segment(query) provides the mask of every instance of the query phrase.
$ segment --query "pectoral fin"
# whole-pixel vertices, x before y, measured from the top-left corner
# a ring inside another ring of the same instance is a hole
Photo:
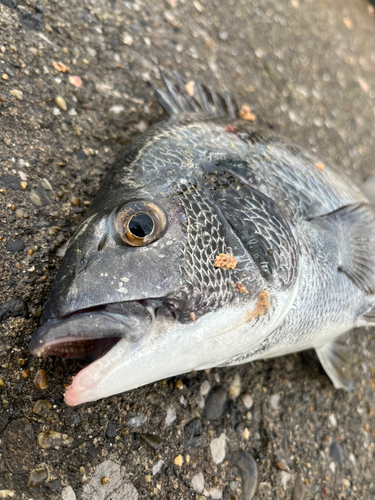
[[[316,349],[317,355],[326,373],[331,380],[335,388],[340,388],[350,391],[352,388],[351,361],[351,350],[350,348],[342,337],[338,337],[324,346]]]
[[[358,204],[356,205],[350,205],[339,209],[329,214],[319,217],[322,222],[326,223],[332,232],[336,236],[339,248],[339,271],[345,273],[352,282],[364,292],[370,295],[375,294],[375,213],[372,206],[364,204]]]

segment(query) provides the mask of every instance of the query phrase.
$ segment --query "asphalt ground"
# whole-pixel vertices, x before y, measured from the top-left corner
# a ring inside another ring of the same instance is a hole
[[[375,18],[366,1],[263,0],[126,2],[97,0],[89,2],[0,0],[0,305],[0,498],[30,499],[127,499],[252,498],[255,480],[250,454],[257,463],[256,499],[375,499],[374,433],[375,343],[372,330],[352,333],[354,390],[350,394],[334,389],[312,353],[303,353],[242,366],[186,375],[71,409],[63,402],[63,389],[81,365],[53,358],[33,359],[26,349],[61,260],[57,252],[70,237],[114,159],[123,146],[163,116],[146,83],[148,79],[160,84],[158,66],[223,90],[231,89],[240,104],[248,105],[259,122],[330,159],[360,182],[375,173]],[[48,388],[37,390],[33,378],[41,368],[47,373]],[[213,420],[211,411],[221,415]],[[209,398],[207,392],[218,385]]]

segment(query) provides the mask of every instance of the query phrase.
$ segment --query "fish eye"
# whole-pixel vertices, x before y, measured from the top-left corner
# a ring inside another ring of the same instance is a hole
[[[122,207],[117,214],[115,220],[115,226],[117,233],[121,238],[123,242],[131,246],[144,246],[149,244],[159,238],[164,232],[167,226],[167,218],[165,213],[156,203],[144,200],[141,200],[129,203]]]
[[[139,238],[143,238],[148,235],[152,233],[154,225],[153,219],[149,215],[142,213],[134,215],[129,222],[129,230],[132,234],[134,236]]]

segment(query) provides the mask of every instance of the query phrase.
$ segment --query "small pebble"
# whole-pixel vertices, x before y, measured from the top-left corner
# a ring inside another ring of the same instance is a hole
[[[280,396],[279,394],[275,394],[270,397],[270,404],[272,409],[276,410],[278,407],[279,402],[280,398]]]
[[[239,482],[238,481],[234,481],[234,480],[229,482],[229,488],[233,491],[235,491],[237,488],[239,483],[237,483]]]
[[[28,379],[30,376],[30,370],[28,369],[24,370],[22,370],[21,373],[22,378],[24,379]]]
[[[40,417],[45,418],[49,417],[51,415],[52,403],[49,401],[45,399],[40,399],[38,400],[37,400],[33,407],[33,410],[32,410],[34,414]]]
[[[47,431],[39,433],[38,438],[38,445],[43,449],[59,449],[62,447],[69,447],[73,442],[73,438],[65,434],[55,431]]]
[[[166,420],[166,425],[171,425],[176,419],[176,410],[174,406],[168,408],[166,413],[166,417],[165,422]]]
[[[244,119],[242,120],[254,121],[256,118],[255,114],[254,114],[249,106],[244,104],[241,108],[239,112],[239,118]]]
[[[82,85],[82,81],[80,77],[78,76],[69,76],[68,81],[69,79],[69,83],[78,88]]]
[[[183,462],[183,458],[181,454],[179,454],[179,455],[175,457],[174,462],[174,464],[180,467],[182,466]]]
[[[27,362],[26,359],[22,358],[18,358],[17,363],[20,366],[25,366]]]
[[[61,110],[66,111],[67,111],[67,105],[65,99],[61,96],[57,96],[55,99],[55,101],[57,105]]]
[[[294,487],[292,493],[292,500],[303,500],[305,492],[305,487],[300,477],[298,476],[295,481]]]
[[[204,381],[201,386],[200,388],[200,392],[202,396],[203,396],[207,395],[211,387],[210,383],[208,381]]]
[[[126,34],[126,32],[123,36],[122,40],[125,45],[131,46],[133,43],[133,38],[130,34]]]
[[[179,379],[177,380],[175,385],[176,389],[181,390],[185,387],[184,386],[183,382]]]
[[[19,100],[23,100],[23,92],[17,89],[14,89],[10,91],[10,94],[14,97]]]
[[[9,240],[7,244],[7,250],[8,250],[15,253],[23,251],[25,248],[25,244],[22,239],[18,238],[17,238],[13,240]]]
[[[351,484],[349,480],[346,478],[345,477],[342,481],[342,483],[345,489],[348,489],[349,488]]]
[[[280,460],[276,462],[276,467],[280,470],[287,470],[288,468],[288,466],[284,460]]]
[[[287,490],[287,485],[291,478],[292,477],[291,474],[285,471],[281,471],[280,475],[281,477],[281,483],[285,492],[286,488]]]
[[[217,488],[213,488],[210,492],[211,499],[218,500],[222,499],[222,491],[218,490]]]
[[[108,110],[111,112],[115,114],[118,114],[125,110],[124,106],[122,105],[114,105]]]
[[[335,442],[332,442],[331,446],[330,444],[329,456],[334,459],[337,464],[341,467],[343,460],[343,456],[341,448],[339,444]]]
[[[155,450],[159,448],[162,444],[162,440],[159,435],[148,433],[141,433],[140,436],[141,440],[145,443],[152,449]]]
[[[251,395],[247,394],[245,394],[242,399],[243,402],[246,409],[250,409],[253,405],[253,399]]]
[[[35,469],[30,472],[27,484],[27,489],[37,488],[39,486],[47,479],[48,475],[47,476],[47,471],[44,467],[40,467]]]
[[[17,218],[23,218],[24,216],[24,211],[21,209],[17,209],[15,213]]]
[[[250,453],[246,451],[240,450],[235,456],[235,464],[237,468],[241,474],[242,478],[242,482],[243,500],[251,500],[254,496],[257,487],[258,477],[257,469],[257,465],[254,459]]]
[[[201,419],[196,418],[191,420],[185,425],[184,430],[184,443],[186,447],[199,447],[202,442],[202,433],[203,435]]]
[[[164,461],[163,460],[159,460],[155,466],[154,465],[152,472],[153,470],[153,475],[155,475],[161,470],[162,466],[164,463]]]
[[[227,393],[224,387],[220,386],[215,386],[211,390],[206,398],[204,412],[206,416],[209,420],[215,420],[221,417],[224,412],[226,406],[227,400]]]
[[[137,427],[143,424],[147,421],[147,417],[142,413],[139,413],[138,415],[130,419],[126,424],[129,427]]]
[[[4,386],[4,382],[2,378],[0,378],[0,387]]]
[[[68,485],[63,489],[61,493],[62,495],[62,500],[76,500],[76,496],[74,492],[74,491],[70,485]]]
[[[45,178],[43,178],[40,182],[42,187],[46,190],[52,191],[51,190],[53,189],[52,186],[49,181]]]
[[[195,492],[200,493],[202,493],[204,489],[204,478],[202,473],[200,471],[199,473],[192,477],[192,486]]]
[[[331,413],[333,414],[328,415],[330,416],[328,417],[333,427],[336,427],[337,425],[337,419],[335,415],[335,414]]]
[[[109,481],[109,478],[106,476],[105,476],[101,478],[101,483],[102,485],[106,485]]]
[[[212,457],[215,463],[217,464],[221,463],[224,459],[225,457],[225,453],[226,437],[225,433],[222,433],[219,437],[212,440],[210,444],[210,448]]]
[[[21,181],[20,184],[21,189],[24,190],[27,188],[27,182],[23,181]]]
[[[113,422],[109,422],[106,429],[106,437],[110,438],[110,439],[115,437],[116,435],[116,424]]]
[[[35,191],[31,191],[30,195],[30,199],[33,204],[38,207],[40,207],[42,206],[42,202],[40,197]]]
[[[41,369],[36,374],[34,381],[35,388],[39,390],[44,390],[48,388],[48,381],[47,376],[45,370]]]
[[[236,373],[232,382],[229,388],[228,392],[229,396],[231,399],[235,399],[240,395],[241,391],[241,379],[239,374],[237,373]]]

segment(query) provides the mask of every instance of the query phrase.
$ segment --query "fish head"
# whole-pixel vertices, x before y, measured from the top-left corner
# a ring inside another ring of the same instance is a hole
[[[37,356],[55,355],[66,358],[86,358],[92,362],[75,376],[65,395],[68,406],[95,400],[194,369],[201,369],[222,364],[241,351],[241,347],[256,344],[257,332],[266,333],[270,310],[283,302],[265,289],[265,280],[258,265],[230,223],[230,218],[213,194],[205,165],[195,162],[194,167],[184,144],[171,144],[169,138],[168,146],[173,153],[173,162],[164,158],[163,170],[150,166],[150,158],[158,158],[166,145],[156,143],[143,154],[129,152],[118,160],[105,180],[90,207],[87,218],[80,224],[71,240],[50,292],[42,317],[43,323],[35,332],[30,344],[30,351]]]

